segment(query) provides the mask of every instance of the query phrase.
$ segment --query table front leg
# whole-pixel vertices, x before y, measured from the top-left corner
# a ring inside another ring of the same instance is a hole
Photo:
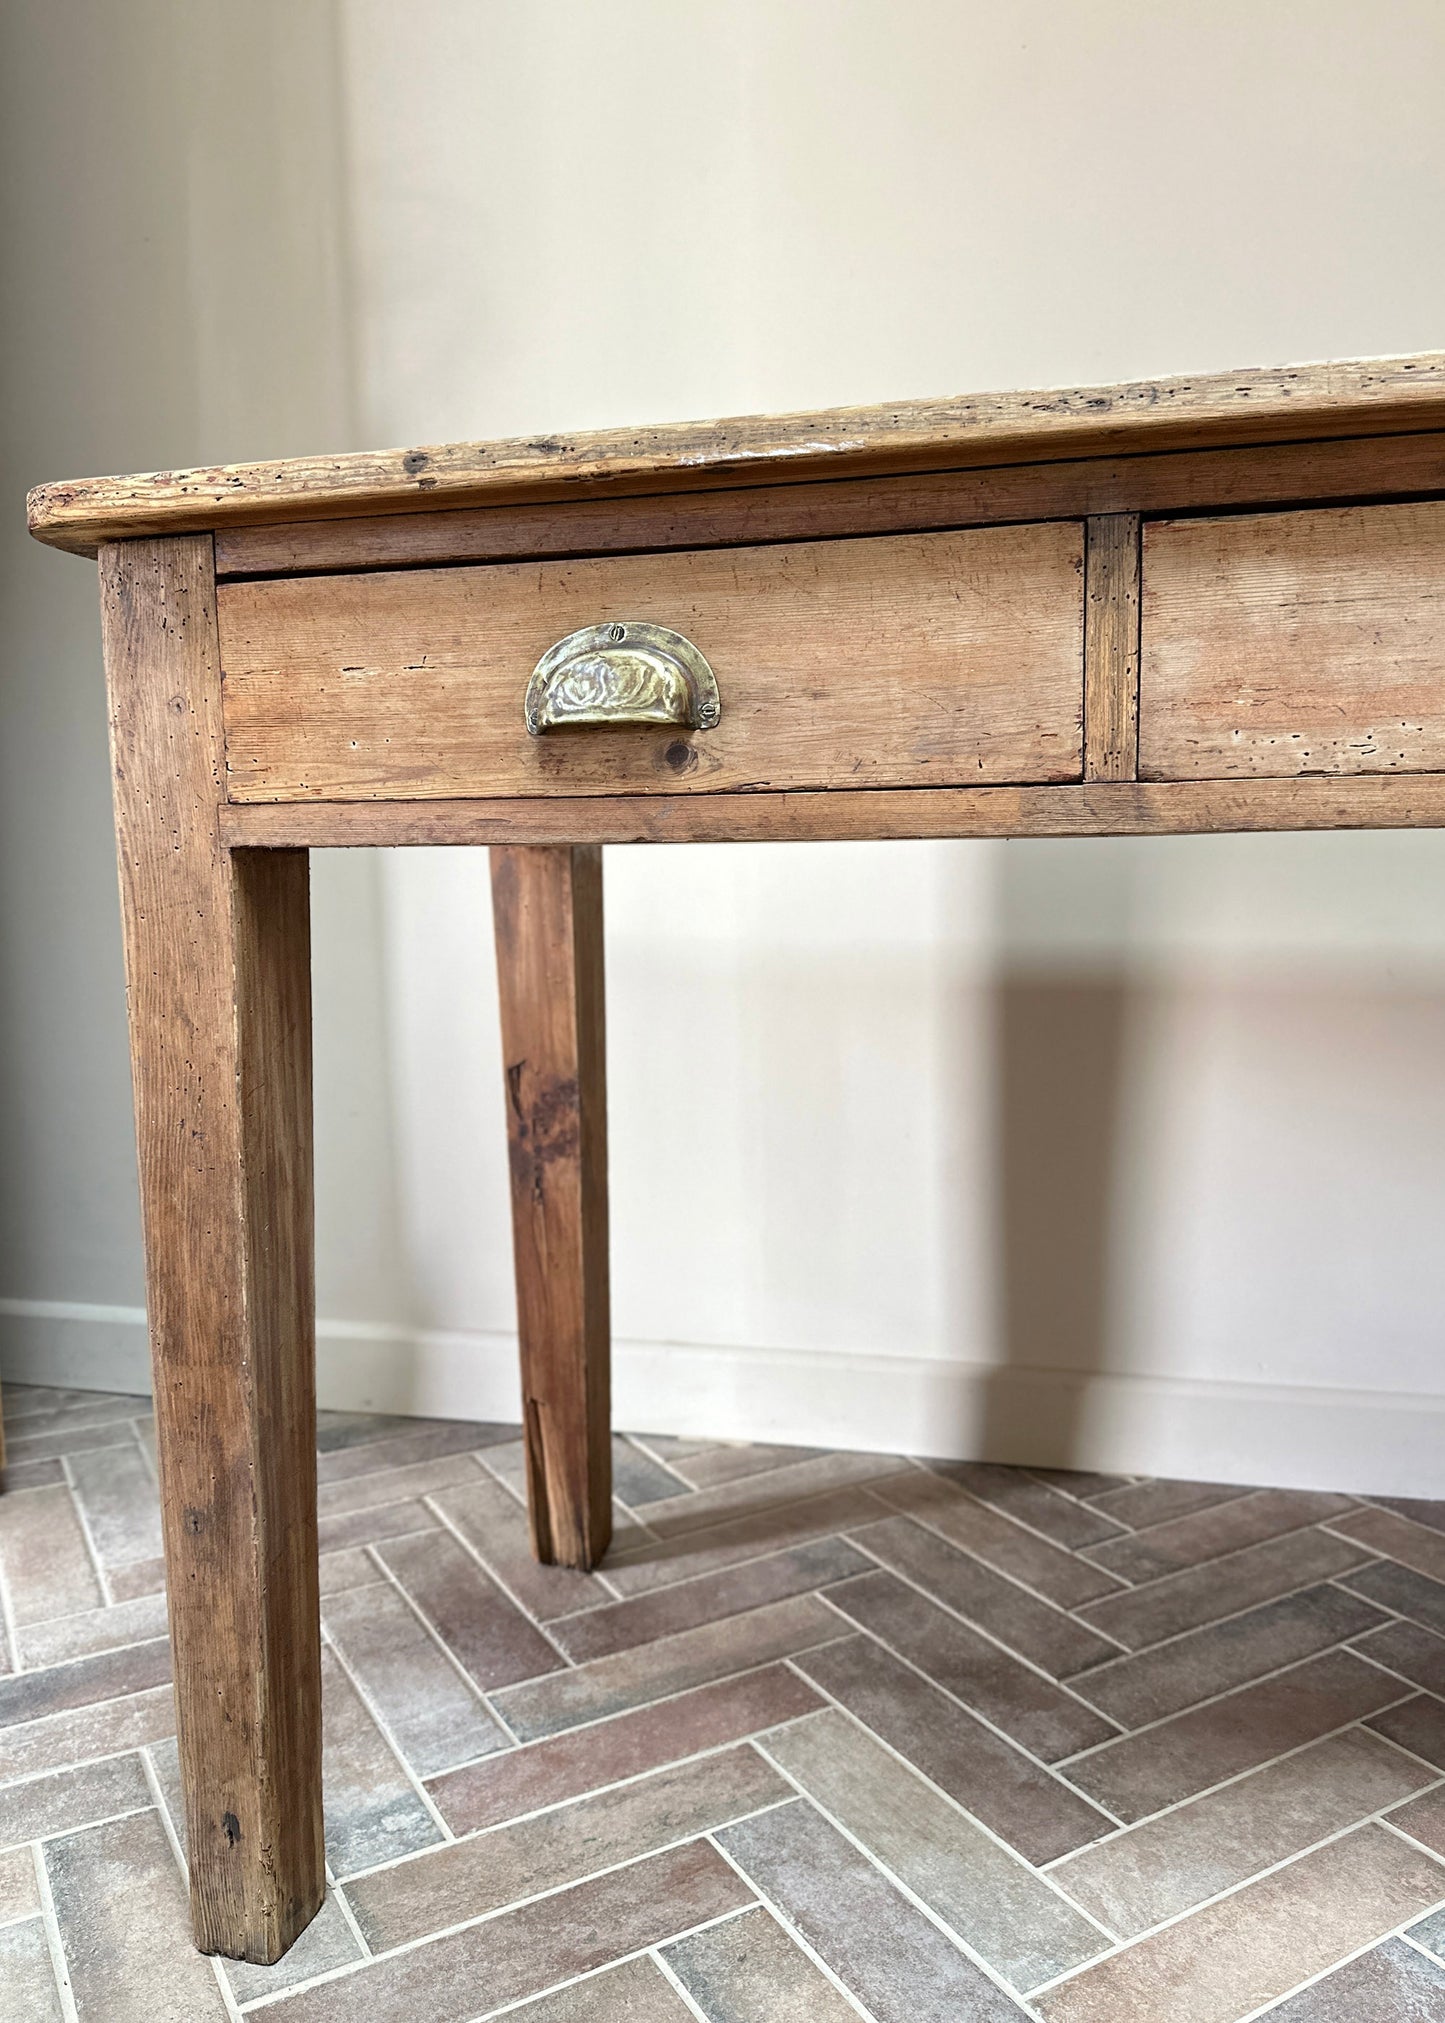
[[[597,847],[503,847],[490,851],[507,1108],[528,1495],[534,1552],[544,1561],[590,1569],[603,1556],[611,1533],[610,1344],[601,855]]]
[[[101,579],[151,1340],[178,1729],[195,1938],[201,1949],[265,1964],[277,1960],[317,1911],[325,1892],[320,1776],[320,1655],[317,1586],[308,870],[305,851],[227,851],[217,834],[224,779],[211,540],[184,536],[102,549]]]

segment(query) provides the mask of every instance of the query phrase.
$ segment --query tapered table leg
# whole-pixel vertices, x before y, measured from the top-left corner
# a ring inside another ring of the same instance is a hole
[[[103,547],[100,566],[168,1591],[194,1932],[201,1949],[267,1964],[280,1956],[319,1908],[325,1887],[320,1784],[320,1661],[317,1580],[312,1219],[308,871],[305,851],[227,851],[217,837],[224,776],[211,538],[190,536]]]
[[[603,1556],[611,1531],[610,1344],[601,855],[597,847],[493,847],[491,861],[507,1108],[529,1506],[534,1550],[542,1561],[589,1569]]]

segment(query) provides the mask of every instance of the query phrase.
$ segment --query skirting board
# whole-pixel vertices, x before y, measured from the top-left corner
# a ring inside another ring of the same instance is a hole
[[[1445,1395],[1194,1381],[1150,1375],[1003,1367],[916,1357],[621,1340],[614,1343],[614,1419],[619,1428],[689,1437],[768,1441],[1137,1474],[1445,1498]],[[354,1322],[322,1321],[318,1328],[318,1398],[324,1408],[511,1422],[520,1417],[515,1338],[507,1334],[425,1331]],[[0,1380],[139,1392],[151,1390],[143,1311],[138,1308],[0,1299]]]

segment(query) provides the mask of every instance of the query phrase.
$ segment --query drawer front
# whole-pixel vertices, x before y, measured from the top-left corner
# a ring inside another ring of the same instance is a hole
[[[1145,528],[1140,703],[1140,775],[1159,780],[1445,771],[1445,500],[1422,503],[1291,512],[1152,524]]]
[[[933,534],[571,561],[222,584],[218,596],[229,792],[235,801],[349,800],[919,786],[1077,780],[1082,772],[1082,526],[1070,522]],[[717,728],[693,731],[674,724],[576,725],[529,736],[522,711],[529,675],[544,651],[580,627],[644,620],[683,633],[712,665],[722,704]]]

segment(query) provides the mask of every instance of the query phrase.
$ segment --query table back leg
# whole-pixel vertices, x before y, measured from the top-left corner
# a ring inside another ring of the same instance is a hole
[[[534,1551],[543,1561],[590,1569],[605,1552],[611,1531],[610,1342],[601,854],[598,847],[503,847],[490,851],[506,1091],[529,1507]]]
[[[211,538],[186,536],[101,549],[100,568],[165,1547],[194,1933],[201,1949],[268,1964],[280,1956],[317,1911],[325,1892],[320,1776],[320,1658],[317,1586],[308,862],[305,850],[229,852],[219,841],[218,813],[225,789]]]

